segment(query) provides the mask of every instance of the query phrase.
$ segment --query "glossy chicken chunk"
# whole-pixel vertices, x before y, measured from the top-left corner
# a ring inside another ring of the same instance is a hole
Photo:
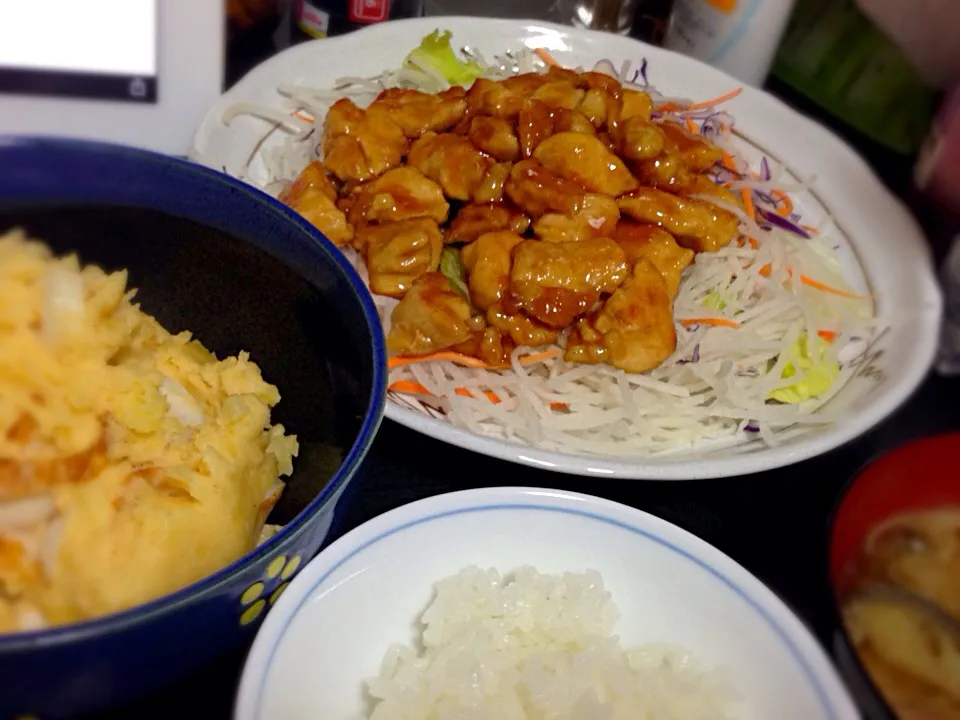
[[[548,242],[572,242],[601,237],[611,237],[620,216],[619,208],[615,199],[604,195],[594,194],[586,194],[582,199],[577,208],[569,213],[547,213],[540,217],[534,225],[534,233],[542,240]]]
[[[502,118],[516,118],[523,106],[527,95],[520,87],[512,88],[508,85],[481,78],[476,80],[467,93],[467,98],[470,116],[481,115]]]
[[[584,186],[577,182],[565,179],[543,167],[538,161],[531,159],[522,161],[513,166],[508,180],[505,185],[505,194],[522,210],[534,219],[548,212],[557,212],[566,213],[575,211],[586,193]]]
[[[427,177],[439,184],[447,197],[468,202],[472,198],[475,191],[479,189],[494,161],[475,147],[468,138],[448,133],[440,134],[426,133],[412,145],[407,160],[410,166],[415,167]]]
[[[645,92],[629,89],[623,89],[621,96],[620,120],[622,121],[628,118],[637,117],[645,121],[650,121],[652,113],[653,104],[649,95]]]
[[[349,199],[348,219],[358,229],[362,224],[392,222],[416,218],[429,218],[438,223],[446,222],[449,210],[449,205],[440,186],[413,167],[405,166],[388,171],[373,181],[356,188]]]
[[[624,157],[636,160],[647,160],[657,158],[664,150],[666,138],[663,132],[658,126],[638,117],[631,117],[621,122],[618,128],[619,142],[619,148]]]
[[[391,328],[387,336],[388,351],[393,355],[422,355],[445,349],[466,341],[478,327],[468,302],[452,288],[449,279],[440,272],[429,272],[419,277],[391,313]]]
[[[577,110],[585,96],[586,92],[570,82],[563,80],[552,82],[548,82],[539,87],[530,97],[553,107],[573,110]]]
[[[520,312],[508,312],[503,303],[499,303],[487,309],[486,320],[489,325],[507,336],[515,346],[534,346],[547,345],[556,342],[559,336],[559,331],[548,327]]]
[[[642,260],[648,261],[659,271],[665,282],[671,297],[675,297],[678,291],[683,271],[690,265],[694,258],[694,251],[678,246],[672,235],[655,225],[640,223],[630,220],[621,220],[617,225],[612,237],[624,251],[631,266]]]
[[[688,193],[694,185],[697,175],[686,166],[679,154],[673,153],[662,153],[655,158],[637,161],[632,166],[634,174],[643,185],[674,193]]]
[[[488,171],[479,187],[474,191],[473,202],[477,204],[497,203],[503,200],[504,196],[504,188],[510,174],[511,166],[509,163],[497,163],[491,167]]]
[[[620,112],[620,102],[617,97],[606,89],[592,88],[587,90],[577,109],[590,120],[595,127],[599,128],[618,121]]]
[[[362,245],[369,275],[370,288],[375,293],[400,298],[411,288],[417,278],[438,268],[443,245],[442,235],[435,221],[423,218],[363,227],[358,233],[358,244]]]
[[[344,246],[354,238],[354,228],[347,220],[346,215],[336,206],[337,192],[324,167],[319,161],[314,161],[306,166],[296,179],[279,194],[278,199],[296,211],[317,228],[336,245]]]
[[[408,141],[401,127],[388,117],[376,114],[371,116],[348,99],[341,99],[334,103],[329,110],[325,119],[323,141],[324,161],[327,168],[341,181],[365,182],[400,164],[408,149]]]
[[[466,92],[460,86],[456,86],[436,94],[425,93],[415,90],[393,88],[384,90],[370,106],[367,111],[369,116],[389,120],[398,125],[408,138],[417,138],[429,131],[440,132],[451,128],[463,119],[467,112]]]
[[[604,294],[613,292],[625,279],[628,271],[625,252],[609,237],[575,242],[549,243],[528,239],[514,249],[510,288],[511,296],[527,314],[550,328],[561,329],[571,324],[574,319],[588,311]]]
[[[663,227],[676,237],[679,244],[696,252],[713,252],[729,244],[739,233],[739,221],[733,214],[704,201],[679,197],[653,188],[642,188],[618,199],[621,212],[641,222],[650,223]]]
[[[483,116],[475,116],[471,122],[468,137],[475,147],[479,150],[502,162],[514,162],[520,158],[520,147],[513,123],[503,118],[498,118]]]
[[[500,301],[509,286],[512,263],[512,252],[524,239],[517,234],[505,231],[487,233],[480,236],[471,244],[462,249],[461,257],[468,274],[468,285],[471,299],[476,307],[482,310],[486,310]]]
[[[674,352],[677,340],[673,317],[673,301],[663,277],[650,262],[642,260],[635,264],[629,278],[613,293],[599,312],[578,322],[569,337],[564,357],[570,362],[589,363],[606,363],[630,373],[641,373],[656,368]]]
[[[741,196],[728,188],[711,180],[710,178],[704,175],[696,175],[688,189],[686,194],[708,196],[722,201],[736,207],[742,207],[743,202]]]
[[[665,152],[678,154],[681,160],[686,167],[693,172],[698,173],[708,169],[721,160],[723,152],[720,148],[708,142],[705,138],[691,133],[679,125],[672,123],[664,123],[659,126],[666,137]]]
[[[527,101],[517,118],[517,133],[521,155],[525,158],[531,157],[537,146],[545,139],[558,132],[579,132],[591,135],[596,134],[596,129],[589,119],[579,111],[552,107],[538,100]]]
[[[510,355],[516,346],[509,336],[492,326],[487,326],[482,330],[473,332],[467,340],[461,343],[451,346],[451,350],[468,356],[478,358],[492,368],[507,368],[510,363]]]
[[[597,138],[580,133],[566,132],[553,135],[539,144],[534,153],[534,159],[540,162],[543,167],[561,177],[579,183],[592,192],[614,196],[618,196],[637,188],[639,184],[627,168],[623,161],[613,153]]]
[[[517,234],[523,234],[529,226],[530,221],[523,213],[507,204],[497,204],[492,203],[480,205],[474,204],[464,206],[457,214],[451,222],[445,233],[444,239],[446,243],[471,243],[485,233],[507,230]]]

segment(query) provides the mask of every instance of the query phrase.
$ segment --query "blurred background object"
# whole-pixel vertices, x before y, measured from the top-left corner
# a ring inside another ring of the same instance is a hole
[[[631,30],[638,5],[638,0],[556,0],[552,12],[560,23],[597,30],[628,34]]]
[[[766,77],[794,4],[794,0],[676,0],[664,41],[665,47],[697,58],[724,71],[749,85],[760,86]]]
[[[859,6],[871,20],[897,43],[924,83],[931,87],[942,89],[948,88],[960,79],[960,8],[955,0],[858,0]]]

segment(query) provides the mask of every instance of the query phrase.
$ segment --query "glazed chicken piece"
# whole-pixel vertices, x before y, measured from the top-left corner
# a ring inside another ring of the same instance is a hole
[[[479,150],[502,162],[516,162],[520,157],[520,147],[513,123],[505,119],[485,116],[475,116],[471,122],[468,137],[475,147]]]
[[[337,192],[324,167],[318,160],[307,165],[296,179],[279,194],[278,200],[295,210],[324,234],[332,242],[338,246],[344,246],[354,238],[354,228],[347,220],[346,215],[336,206]]]
[[[545,139],[558,132],[579,132],[591,135],[596,134],[596,130],[590,120],[579,111],[552,107],[538,100],[531,100],[525,103],[518,116],[517,131],[521,153],[524,158],[530,158],[537,146]]]
[[[568,362],[587,363],[606,363],[630,373],[641,373],[656,368],[674,352],[677,340],[673,317],[673,301],[663,277],[651,263],[641,259],[634,266],[629,278],[613,293],[599,312],[578,322],[569,337],[564,357]]]
[[[530,220],[522,213],[508,204],[491,203],[482,205],[474,204],[464,206],[453,219],[445,233],[444,242],[448,244],[455,243],[472,243],[485,233],[500,231],[508,231],[518,234],[523,234],[529,226]]]
[[[387,336],[387,347],[390,355],[421,355],[439,351],[467,341],[473,332],[479,330],[478,321],[482,324],[482,318],[475,318],[467,301],[453,289],[447,277],[439,272],[428,272],[418,278],[391,313],[391,328]]]
[[[710,143],[702,137],[691,133],[679,125],[672,123],[664,123],[659,126],[666,137],[665,152],[679,155],[682,162],[691,172],[698,173],[705,171],[721,160],[723,152],[720,148]]]
[[[494,161],[476,148],[468,138],[448,133],[439,134],[426,133],[412,145],[407,161],[409,165],[418,169],[427,177],[439,184],[448,197],[463,201],[469,201],[476,190],[480,188]]]
[[[398,298],[404,297],[420,275],[434,271],[438,268],[443,245],[442,235],[434,219],[418,218],[377,225],[366,226],[358,231],[358,244],[362,246],[366,260],[371,292]]]
[[[637,188],[639,184],[621,160],[613,153],[598,138],[579,133],[565,132],[556,134],[543,141],[536,149],[533,156],[543,167],[561,177],[579,183],[592,192],[616,197]]]
[[[462,249],[461,258],[468,274],[468,285],[471,299],[475,307],[485,311],[500,301],[509,286],[512,263],[512,251],[525,240],[515,233],[506,231],[484,233],[476,241]]]
[[[673,193],[688,193],[695,183],[696,176],[686,165],[678,153],[664,152],[654,159],[641,160],[633,163],[632,170],[641,184]]]
[[[369,115],[347,98],[334,102],[325,117],[322,147],[326,166],[340,181],[363,182],[373,179],[388,170],[399,166],[408,150],[408,142],[402,128],[388,117],[379,114]]]
[[[483,78],[476,80],[467,93],[468,109],[468,116],[471,118],[477,115],[485,115],[493,117],[511,119],[518,115],[529,93],[525,94],[521,88],[515,89],[501,82],[496,82]]]
[[[641,188],[618,199],[621,212],[641,222],[654,224],[664,228],[676,237],[679,244],[696,252],[714,252],[726,246],[739,235],[739,220],[731,213],[704,201],[679,197],[653,188]]]
[[[559,337],[559,331],[548,327],[520,312],[508,312],[503,303],[499,303],[487,309],[486,320],[489,326],[506,335],[514,346],[522,346],[535,347],[555,343]]]
[[[438,223],[444,223],[448,217],[449,205],[440,186],[426,177],[414,167],[404,166],[389,171],[373,181],[355,188],[345,204],[348,208],[347,218],[357,228],[370,223],[394,222],[414,218],[429,218]]]
[[[579,88],[573,83],[562,80],[554,82],[547,82],[537,89],[530,97],[552,107],[577,111],[587,92]]]
[[[491,326],[487,326],[483,330],[473,332],[469,339],[450,348],[454,352],[480,359],[489,366],[493,368],[508,368],[510,363],[510,356],[516,345],[508,335]]]
[[[594,238],[611,236],[621,215],[616,200],[608,196],[596,194],[586,194],[576,209],[569,213],[546,213],[538,219],[533,228],[535,234],[542,240],[548,242],[574,242]]]
[[[427,132],[440,132],[450,129],[465,117],[468,108],[465,89],[455,86],[436,94],[426,93],[415,90],[394,88],[383,90],[367,110],[369,116],[389,120],[398,125],[408,138],[415,139]]]
[[[618,79],[602,72],[592,71],[586,71],[578,74],[578,84],[582,87],[588,90],[593,89],[602,90],[606,92],[616,99],[620,99],[624,91],[622,86]]]
[[[680,247],[668,232],[654,225],[641,223],[625,219],[618,222],[612,237],[625,252],[630,267],[642,260],[649,261],[660,273],[666,284],[671,298],[675,297],[678,291],[683,271],[690,265],[694,258],[694,251]]]
[[[587,90],[577,109],[590,120],[595,127],[599,128],[609,124],[615,124],[619,119],[621,108],[621,102],[616,95],[605,89],[593,87]]]
[[[659,157],[664,149],[666,142],[666,137],[660,127],[647,121],[640,117],[630,117],[620,122],[617,131],[620,153],[627,158],[637,160],[650,160]]]
[[[700,195],[712,197],[734,206],[742,208],[743,205],[741,196],[728,188],[713,181],[708,177],[704,175],[696,175],[686,194],[691,195]]]
[[[637,117],[646,122],[651,121],[653,103],[649,95],[645,92],[629,89],[622,89],[621,97],[620,122],[630,118]]]
[[[551,328],[562,329],[569,325],[579,316],[590,310],[603,294],[613,292],[626,278],[628,271],[625,252],[609,237],[576,242],[550,243],[527,239],[514,249],[509,291],[512,299],[526,314]]]
[[[474,191],[473,202],[477,204],[500,203],[504,197],[504,188],[510,174],[511,166],[509,163],[497,163],[491,167],[488,171],[479,187]]]
[[[531,159],[522,161],[514,165],[504,188],[506,196],[530,217],[537,218],[548,212],[570,213],[577,209],[587,191],[580,183],[565,179],[543,167],[538,161]]]

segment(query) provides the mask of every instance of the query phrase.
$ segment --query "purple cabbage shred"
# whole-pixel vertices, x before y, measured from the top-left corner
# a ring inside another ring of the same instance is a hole
[[[747,424],[743,429],[745,432],[756,433],[760,432],[760,431],[759,427],[752,425]]]
[[[801,227],[791,220],[774,213],[761,208],[757,209],[758,216],[762,217],[764,221],[772,225],[793,233],[806,239],[810,239],[811,235],[801,228]]]

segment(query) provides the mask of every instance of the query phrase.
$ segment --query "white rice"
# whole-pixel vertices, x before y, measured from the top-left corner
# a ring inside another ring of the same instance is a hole
[[[844,418],[819,409],[856,374],[852,371],[884,326],[874,318],[873,299],[850,300],[805,286],[795,279],[804,274],[837,288],[848,289],[830,238],[825,235],[806,240],[778,228],[763,229],[733,206],[726,206],[741,218],[741,233],[758,241],[758,249],[731,245],[717,253],[701,253],[684,275],[676,302],[678,346],[673,356],[649,374],[631,375],[607,366],[575,365],[562,360],[563,337],[556,357],[520,366],[519,357],[542,349],[522,348],[515,351],[511,370],[499,371],[466,368],[447,361],[407,365],[390,371],[390,384],[405,380],[424,386],[429,395],[390,394],[393,401],[479,434],[555,451],[625,457],[685,453],[707,441],[722,440],[720,447],[761,443],[769,445],[817,432]],[[343,78],[331,89],[283,86],[280,91],[289,101],[289,110],[321,120],[332,101],[346,96],[365,107],[386,87],[407,87],[435,93],[447,86],[441,77],[408,68],[387,71],[377,78]],[[826,358],[843,358],[840,375],[825,396],[793,405],[770,404],[769,392],[804,381],[803,371],[786,380],[782,376],[788,350],[799,337],[815,338],[821,329],[837,333]],[[261,152],[269,177],[264,187],[275,194],[319,153],[319,132],[304,138],[302,123],[295,119],[282,126],[290,135],[279,145]],[[531,50],[497,56],[488,66],[475,48],[464,51],[487,67],[486,77],[497,79],[520,72],[545,70]],[[679,321],[695,317],[725,318],[739,323],[736,329],[706,325],[685,327]],[[373,296],[386,332],[397,300]],[[344,253],[367,282],[363,258],[349,248]],[[731,134],[713,140],[733,152]],[[723,311],[703,305],[718,296],[725,304]],[[650,88],[646,88],[659,104],[667,100]],[[743,181],[739,185],[763,187],[770,183]],[[782,169],[768,161],[777,182]],[[770,274],[764,278],[758,271],[769,264]],[[741,156],[734,157],[739,168],[747,166]],[[492,402],[484,393],[492,392],[500,402]],[[704,199],[723,205],[710,195]]]
[[[503,577],[495,570],[471,567],[438,583],[434,600],[423,614],[419,647],[393,645],[385,654],[379,676],[367,682],[367,691],[375,704],[368,720],[723,720],[737,717],[738,695],[723,669],[702,667],[685,649],[660,644],[624,649],[612,631],[620,615],[597,571],[544,575],[529,566]]]

